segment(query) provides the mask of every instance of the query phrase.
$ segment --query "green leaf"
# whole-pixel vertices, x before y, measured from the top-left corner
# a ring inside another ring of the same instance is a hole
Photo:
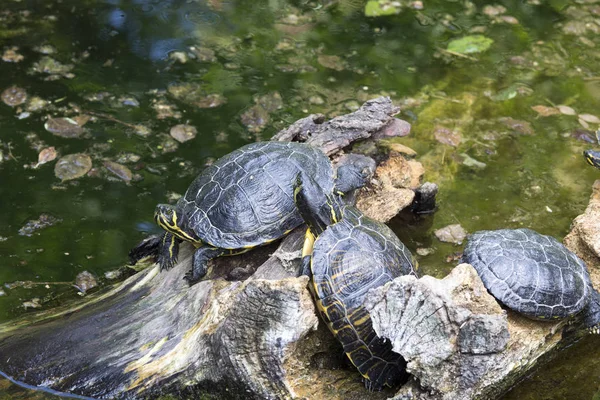
[[[383,16],[388,15],[394,15],[399,13],[400,9],[391,5],[387,4],[382,4],[377,0],[371,0],[366,3],[365,9],[365,15],[369,17]]]
[[[448,45],[447,51],[463,54],[477,53],[485,51],[490,48],[494,41],[493,40],[482,35],[474,35],[470,36],[466,36],[462,38],[451,41]]]

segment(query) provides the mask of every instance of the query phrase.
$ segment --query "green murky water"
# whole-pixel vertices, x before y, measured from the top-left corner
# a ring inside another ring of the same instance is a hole
[[[46,308],[78,296],[69,283],[84,269],[99,277],[124,265],[128,250],[151,230],[154,205],[177,198],[203,166],[245,143],[265,139],[302,116],[319,112],[331,116],[350,112],[367,99],[387,94],[404,109],[401,117],[413,124],[411,136],[395,140],[415,149],[426,170],[425,179],[440,184],[439,211],[420,220],[398,217],[391,224],[408,247],[433,249],[433,254],[420,258],[422,272],[443,277],[455,263],[451,256],[462,248],[437,241],[432,231],[458,222],[468,231],[506,227],[529,227],[560,238],[567,234],[571,220],[583,211],[598,171],[586,165],[580,151],[592,147],[600,106],[600,1],[498,1],[492,8],[481,1],[425,1],[422,11],[406,7],[397,16],[365,17],[363,0],[329,2],[276,0],[248,2],[237,1],[47,0],[4,0],[0,15],[0,92],[13,85],[26,90],[29,102],[11,107],[0,102],[0,284],[21,281],[49,282],[45,285],[7,289],[0,299],[0,322],[30,311],[22,306],[24,302]],[[592,338],[573,346],[560,359],[509,394],[507,398],[590,399],[599,388],[598,342]],[[55,160],[35,168],[39,151],[52,145],[60,156],[82,152],[92,159],[92,169],[85,177],[63,182],[54,175]],[[43,128],[47,118],[73,117],[92,115],[79,138],[60,138]],[[476,33],[494,40],[489,50],[479,53],[459,54],[447,51],[450,41]],[[188,124],[197,128],[196,138],[180,144],[168,135],[176,124]],[[28,236],[18,234],[28,221],[37,219],[48,214],[59,221]],[[133,173],[129,184],[109,171],[104,161],[118,162]],[[0,390],[14,398],[32,398],[30,393],[5,385]],[[40,109],[30,100],[36,96],[44,100]]]

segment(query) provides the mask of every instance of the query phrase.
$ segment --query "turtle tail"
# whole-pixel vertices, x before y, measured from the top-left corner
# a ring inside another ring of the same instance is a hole
[[[593,289],[592,292],[592,297],[586,309],[584,318],[584,322],[588,329],[590,333],[596,334],[600,334],[600,294],[597,290]]]
[[[158,256],[159,252],[162,242],[163,235],[162,234],[158,235],[153,235],[146,238],[141,242],[137,246],[130,250],[129,254],[129,258],[131,265],[135,265],[139,261],[145,258],[150,257],[156,258]]]

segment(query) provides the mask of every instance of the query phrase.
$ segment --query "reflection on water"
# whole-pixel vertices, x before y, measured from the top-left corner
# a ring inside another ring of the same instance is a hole
[[[155,61],[167,59],[170,52],[184,50],[189,46],[198,44],[198,34],[208,27],[215,26],[222,22],[221,16],[207,6],[205,2],[184,0],[105,0],[98,18],[102,25],[98,32],[100,40],[108,40],[118,35],[123,35],[128,43],[132,52],[141,58]]]

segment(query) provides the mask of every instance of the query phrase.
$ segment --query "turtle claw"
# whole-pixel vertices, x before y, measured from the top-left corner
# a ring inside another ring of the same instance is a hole
[[[192,286],[200,280],[198,279],[194,279],[193,275],[193,270],[190,270],[185,274],[183,279],[187,282],[189,286]]]

